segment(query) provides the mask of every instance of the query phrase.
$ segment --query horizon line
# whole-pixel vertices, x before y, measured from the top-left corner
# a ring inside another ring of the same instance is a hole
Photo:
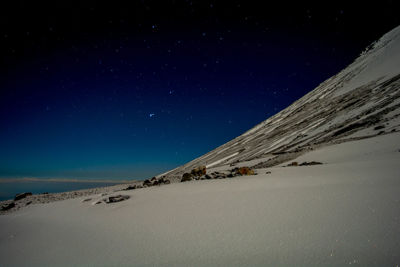
[[[66,178],[45,178],[27,177],[24,177],[20,178],[0,178],[0,183],[15,182],[66,182],[83,183],[87,182],[98,183],[111,183],[120,184],[133,182],[138,180],[131,179],[133,180],[120,180],[100,179],[86,179]]]

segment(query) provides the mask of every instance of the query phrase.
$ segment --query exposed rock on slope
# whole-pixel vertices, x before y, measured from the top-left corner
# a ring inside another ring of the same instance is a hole
[[[240,136],[208,153],[194,160],[167,173],[168,178],[176,179],[197,166],[204,165],[210,169],[228,165],[235,166],[243,162],[252,162],[251,168],[260,168],[272,166],[294,159],[299,155],[318,146],[375,136],[379,134],[400,131],[400,26],[386,34],[378,41],[373,44],[356,59],[353,63],[336,75],[325,81],[312,91],[279,113],[254,127]]]

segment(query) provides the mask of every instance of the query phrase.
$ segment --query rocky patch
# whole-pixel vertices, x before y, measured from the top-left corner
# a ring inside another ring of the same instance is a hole
[[[374,126],[374,130],[380,130],[385,128],[385,126],[384,125],[380,125],[375,127]]]
[[[237,169],[236,170],[237,174],[242,175],[255,175],[254,169],[253,171],[251,168],[247,167],[241,167]]]
[[[111,196],[105,199],[104,198],[105,203],[109,204],[112,203],[120,202],[126,200],[130,198],[130,196],[126,195],[118,195],[114,196]]]
[[[15,203],[13,202],[5,204],[2,206],[2,211],[6,211],[11,209],[15,207]]]
[[[323,163],[315,161],[310,161],[312,162],[304,162],[299,165],[302,166],[306,166],[315,165],[319,165],[323,164]]]
[[[124,191],[133,190],[137,188],[137,186],[135,185],[129,185],[127,188],[123,189]]]
[[[201,176],[206,174],[206,166],[201,166],[197,167],[193,169],[192,168],[191,174],[196,177],[201,177]]]
[[[153,183],[148,179],[146,179],[143,183],[143,187],[148,187],[153,185]]]
[[[184,173],[182,177],[181,182],[185,182],[193,180],[193,175],[190,173]]]
[[[16,201],[26,198],[27,196],[31,196],[33,194],[30,192],[25,192],[23,193],[17,194],[14,199]]]
[[[323,164],[323,163],[315,161],[311,161],[309,162],[304,162],[300,164],[297,162],[292,162],[285,166],[288,166],[286,167],[302,166],[320,165]]]
[[[140,187],[138,186],[137,185],[135,189],[140,188],[153,186],[166,184],[170,184],[170,180],[166,179],[164,175],[163,177],[157,179],[156,177],[151,178],[150,180],[148,179],[143,182],[143,186]]]

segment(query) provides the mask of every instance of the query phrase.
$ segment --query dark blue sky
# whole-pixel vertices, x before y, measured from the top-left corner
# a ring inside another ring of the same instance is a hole
[[[104,6],[92,1],[82,4],[61,3],[39,6],[21,1],[2,11],[1,42],[7,47],[1,53],[0,98],[0,177],[52,177],[98,179],[143,179],[175,167],[199,156],[228,141],[281,110],[351,63],[366,46],[399,23],[393,11],[393,1],[386,1],[374,23],[368,18],[377,11],[372,8],[363,11],[339,2],[334,6],[297,5],[290,12],[283,6],[274,8],[250,5],[240,1],[234,1],[227,5],[220,2],[191,1],[175,2],[137,1],[131,6]]]

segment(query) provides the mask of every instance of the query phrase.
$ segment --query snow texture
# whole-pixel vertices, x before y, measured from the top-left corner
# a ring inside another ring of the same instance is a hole
[[[300,157],[298,161],[321,160],[324,165],[295,167],[276,167],[269,169],[273,174],[265,174],[263,169],[259,170],[259,175],[232,179],[197,181],[135,190],[126,192],[130,199],[120,203],[92,205],[79,199],[67,200],[34,206],[0,217],[0,265],[5,266],[32,266],[82,265],[121,266],[133,265],[182,266],[224,266],[341,265],[356,264],[372,266],[397,266],[400,262],[400,181],[398,175],[400,171],[400,153],[394,143],[400,145],[400,133],[395,133],[331,146],[307,153]]]

